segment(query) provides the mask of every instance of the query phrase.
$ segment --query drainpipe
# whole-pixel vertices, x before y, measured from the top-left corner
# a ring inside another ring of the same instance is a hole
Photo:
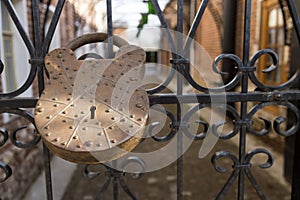
[[[235,54],[236,29],[237,6],[237,0],[223,0],[223,35],[222,52],[225,53],[230,53]],[[236,69],[233,69],[234,63],[230,60],[227,59],[223,60],[222,70],[223,72],[227,72],[228,74],[222,76],[224,84],[226,84],[231,81],[234,77],[236,73]]]
[[[235,54],[235,50],[236,30],[237,6],[237,0],[223,0],[223,38],[222,49],[222,53],[228,53]],[[235,76],[237,72],[237,70],[232,67],[236,64],[232,62],[234,61],[228,59],[224,59],[222,63],[222,71],[228,73],[221,76],[224,84],[226,84],[230,82]],[[236,103],[232,102],[227,104],[235,108],[235,104]],[[231,118],[232,118],[232,114],[229,112],[227,112],[226,115]]]

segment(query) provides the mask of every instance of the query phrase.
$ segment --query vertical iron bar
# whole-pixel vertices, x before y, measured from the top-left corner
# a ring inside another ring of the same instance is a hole
[[[183,168],[182,149],[182,131],[180,127],[179,128],[177,134],[177,158],[178,156],[177,165],[177,200],[181,200],[182,198],[182,180],[183,182],[182,173]],[[178,71],[177,84],[177,93],[178,95],[183,92],[179,90],[182,88],[182,86],[179,86],[181,82],[182,84],[182,78],[180,73]],[[180,104],[178,102],[177,104],[177,122],[180,122],[181,124],[181,117],[182,113]],[[179,66],[180,68],[180,65]]]
[[[35,36],[35,47],[37,50],[37,56],[43,58],[48,51],[56,28],[60,17],[61,12],[65,2],[65,0],[60,0],[57,5],[47,33],[44,39],[43,47],[42,44],[40,32],[39,11],[38,1],[37,0],[33,0],[32,10],[33,9],[38,9],[35,11],[33,11],[33,20]],[[51,175],[51,161],[50,154],[49,150],[45,144],[43,142],[44,162],[45,172],[46,188],[47,200],[52,200],[53,198],[52,178]],[[45,86],[44,79],[44,67],[40,66],[38,68],[38,83],[39,95],[41,95],[43,91]],[[35,16],[37,16],[37,19],[34,19]],[[44,35],[41,36],[44,37]]]
[[[34,31],[34,44],[36,52],[35,53],[35,57],[40,57],[42,52],[41,40],[40,33],[40,28],[39,3],[37,0],[33,0],[32,3],[32,19]],[[50,153],[46,145],[43,143],[44,163],[45,176],[46,188],[46,192],[47,200],[52,200],[53,198],[52,180],[51,173],[51,164]],[[37,75],[38,81],[38,85],[39,95],[41,95],[43,90],[44,90],[44,79],[43,68],[39,65],[37,69],[38,71]]]
[[[292,191],[291,199],[294,200],[299,200],[300,198],[300,189],[299,191],[300,185],[300,174],[299,170],[300,166],[300,148],[298,144],[300,143],[300,140],[299,131],[298,134],[295,134],[295,141],[294,156],[293,161],[294,159],[293,168],[293,172]]]
[[[48,149],[44,143],[43,144],[43,150],[44,158],[45,174],[46,190],[46,192],[47,200],[52,200],[53,198],[52,185],[51,170],[50,153]]]
[[[183,36],[182,38],[183,32],[183,0],[178,0],[177,5],[178,10],[177,15],[177,49],[175,57],[175,59],[182,59],[183,57],[182,53],[183,49]],[[179,73],[178,72],[177,89],[177,94],[180,95],[182,94],[182,73],[181,75],[182,71],[183,73],[182,66],[179,62],[176,62],[176,68]],[[181,114],[180,117],[181,119]]]
[[[222,53],[227,53],[234,54],[235,52],[236,31],[237,11],[237,0],[223,0],[223,22],[223,36],[222,49]],[[225,85],[232,81],[234,78],[236,74],[236,70],[232,69],[233,64],[234,64],[232,60],[228,60],[224,59],[222,63],[222,71],[229,73],[224,76],[222,76],[223,81]],[[234,103],[228,105],[231,105],[234,107]]]
[[[52,182],[51,169],[51,161],[50,154],[49,150],[45,144],[43,142],[44,160],[45,178],[46,182],[46,186],[47,200],[52,200],[53,198]],[[38,84],[39,94],[41,95],[44,89],[44,74],[43,67],[38,67],[38,75],[37,73],[38,79]]]
[[[112,5],[111,0],[107,0],[106,2],[107,8],[107,25],[108,41],[108,54],[109,58],[112,58],[113,56],[113,37],[112,39],[113,33],[112,16]]]
[[[243,52],[243,63],[244,67],[248,66],[249,61],[250,45],[250,35],[251,13],[251,5],[252,1],[250,0],[246,0],[245,3],[244,24],[244,31]],[[246,125],[242,125],[240,132],[239,149],[239,161],[241,165],[245,162],[246,146],[246,133],[247,129]],[[243,200],[244,198],[244,182],[245,178],[244,175],[244,171],[242,168],[239,173],[238,186],[238,198],[239,200]],[[248,91],[248,72],[244,71],[242,75],[242,86],[242,93],[247,93]],[[241,102],[241,117],[242,121],[245,121],[247,113],[247,102]]]
[[[39,4],[39,0],[32,0],[32,14],[33,26],[34,42],[35,50],[36,50],[35,54],[36,56],[40,56],[41,54],[41,37],[40,32],[41,34],[40,23],[40,19]]]
[[[41,37],[40,32],[41,34],[40,24],[39,5],[39,1],[37,0],[33,0],[32,3],[32,18],[34,33],[34,37],[35,57],[37,58],[41,57],[42,51]],[[44,143],[43,144],[44,162],[45,174],[46,188],[47,200],[52,200],[53,198],[52,182],[51,171],[51,166],[50,153],[48,149]],[[41,96],[41,94],[44,89],[44,77],[43,70],[42,66],[38,66],[37,71],[38,69],[38,85],[39,93]]]
[[[112,14],[112,4],[111,0],[106,0],[107,12],[107,23],[108,45],[108,56],[109,58],[113,58],[113,31]],[[118,200],[118,179],[119,178],[115,177],[113,179],[113,198],[114,200]],[[112,166],[114,169],[110,169],[112,173],[116,174],[117,173],[119,172],[115,171],[115,167],[117,165],[117,161],[113,160],[115,161],[112,161]]]
[[[112,184],[113,188],[113,198],[114,200],[118,200],[118,178],[115,176],[120,173],[116,170],[115,170],[117,167],[117,160],[113,160],[112,163],[112,168],[110,168],[111,173],[113,173],[114,174],[113,185]]]
[[[56,8],[53,19],[52,20],[43,45],[42,47],[42,43],[41,36],[44,37],[44,36],[40,34],[42,33],[40,21],[39,2],[38,0],[33,0],[32,3],[32,19],[34,30],[34,35],[35,57],[38,58],[43,58],[46,53],[48,50],[59,18],[61,12],[57,12],[63,7],[60,8]],[[44,162],[45,174],[46,186],[46,190],[47,200],[52,200],[53,198],[52,178],[51,175],[51,161],[50,154],[49,150],[45,144],[43,143]],[[38,80],[38,85],[39,95],[41,95],[44,89],[44,67],[41,65],[37,68],[38,72],[37,76]],[[59,2],[63,6],[64,2],[64,0],[58,2]]]
[[[299,171],[300,163],[299,159],[300,155],[300,149],[298,144],[299,144],[300,141],[299,130],[297,134],[295,134],[295,143],[293,165],[293,171],[292,176],[293,174],[292,186],[291,199],[294,200],[299,200],[300,198],[300,190],[299,192],[300,184],[300,173]],[[288,0],[286,1],[293,21],[294,29],[295,29],[298,41],[298,45],[300,45],[300,20],[298,12],[297,7],[300,8],[300,5],[298,1],[297,0],[297,5],[296,2],[293,0]]]
[[[183,180],[182,175],[183,166],[182,149],[182,132],[180,127],[179,127],[177,135],[177,154],[178,158],[177,163],[177,200],[181,200],[182,198],[182,184]],[[177,3],[178,12],[177,13],[177,54],[175,59],[182,59],[182,55],[183,39],[182,35],[183,33],[183,0],[178,0]],[[183,83],[182,77],[183,71],[182,67],[184,66],[176,61],[177,65],[177,95],[182,95],[183,91],[182,83]],[[177,105],[177,122],[181,122],[181,117],[182,113],[181,106],[178,102]]]
[[[243,45],[244,43],[243,50],[243,62],[244,66],[247,66],[249,61],[250,45],[250,37],[251,19],[251,5],[252,1],[250,0],[246,0],[245,4],[245,8],[244,25],[244,38]],[[247,92],[247,88],[245,88],[245,92]],[[248,85],[249,84],[245,85],[248,86]]]
[[[118,200],[118,178],[116,177],[114,177],[113,182],[113,198],[114,200]],[[112,173],[116,173],[118,172],[114,172]]]

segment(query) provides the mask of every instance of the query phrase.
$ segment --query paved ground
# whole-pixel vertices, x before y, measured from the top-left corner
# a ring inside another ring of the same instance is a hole
[[[219,140],[217,144],[208,156],[203,159],[198,158],[199,150],[203,141],[195,141],[184,155],[183,184],[183,200],[206,200],[215,199],[218,193],[222,188],[226,182],[232,171],[232,164],[230,160],[226,159],[220,159],[219,164],[227,167],[228,173],[219,173],[215,171],[210,161],[214,153],[221,150],[225,150],[237,154],[238,150],[239,137],[235,136],[232,140]],[[249,135],[247,142],[247,152],[254,149],[263,147],[272,152],[276,160],[272,168],[268,169],[262,169],[257,166],[266,160],[266,157],[260,156],[254,158],[252,170],[254,176],[268,198],[272,200],[281,200],[290,199],[290,195],[289,186],[283,177],[283,159],[281,154],[274,150],[272,146],[269,146],[254,136]],[[128,186],[139,200],[175,200],[177,187],[176,182],[176,166],[174,163],[167,167],[155,172],[147,173],[139,179],[133,179],[130,175],[126,175],[125,179]],[[83,176],[83,172],[84,166],[80,165],[73,175],[63,198],[65,200],[91,200],[95,199],[103,184],[106,178],[104,174],[104,169],[99,168],[102,174],[92,179]],[[149,152],[166,144],[159,144],[151,139],[147,139],[137,147],[137,152]],[[250,183],[246,178],[245,187],[245,199],[253,200],[260,199]],[[224,199],[232,200],[237,198],[237,179]],[[102,199],[113,200],[112,191],[112,185]],[[130,199],[120,190],[120,200]],[[209,117],[209,114],[203,113],[201,116]],[[280,136],[271,133],[276,137]]]
[[[74,172],[77,168],[77,165],[63,160],[55,156],[54,156],[51,163],[52,170],[53,188],[53,196],[54,200],[64,199],[63,198],[64,194],[67,187],[71,179]],[[45,200],[46,198],[45,185],[45,176],[44,172],[43,172],[32,185],[28,191],[24,198],[24,200]]]
[[[223,164],[228,167],[229,171],[228,173],[221,174],[216,172],[210,163],[211,154],[203,159],[198,159],[198,153],[201,142],[195,142],[184,156],[184,170],[183,199],[188,200],[214,199],[225,183],[230,174],[231,164],[228,160],[220,160],[220,164]],[[176,199],[176,165],[173,164],[168,167],[156,172],[148,173],[139,179],[132,179],[128,174],[125,178],[128,185],[137,198],[143,200],[171,200]],[[269,199],[279,200],[290,199],[289,194],[289,190],[280,173],[281,164],[282,164],[280,156],[274,155],[280,160],[273,165],[273,170],[267,170],[259,169],[257,166],[253,167],[253,173],[258,182]],[[78,167],[74,174],[63,198],[65,200],[93,200],[96,196],[105,180],[104,174],[90,180],[86,177],[83,176],[83,172],[84,166],[78,166]],[[228,151],[237,152],[237,146],[232,142],[222,141],[215,147],[214,151],[222,149]],[[245,199],[259,199],[259,198],[247,179],[245,190]],[[229,200],[236,199],[237,191],[237,180],[225,198]],[[111,186],[103,199],[113,199],[112,195]],[[146,142],[142,144],[142,148],[147,149],[151,148],[151,144]],[[129,199],[124,193],[120,192],[120,199],[122,200]]]
[[[214,199],[225,183],[230,175],[231,165],[231,161],[224,159],[220,160],[220,165],[224,165],[230,170],[226,173],[221,174],[215,171],[210,161],[212,154],[220,150],[224,150],[237,153],[238,136],[231,140],[219,140],[212,153],[203,159],[198,159],[198,152],[202,142],[197,140],[184,155],[184,169],[183,194],[184,200]],[[103,166],[94,166],[93,168],[101,172],[100,176],[90,179],[83,176],[84,165],[76,165],[62,160],[54,156],[52,164],[54,200],[94,200],[106,179]],[[130,175],[126,175],[125,178],[127,184],[139,200],[171,200],[176,199],[176,164],[171,165],[159,171],[148,173],[143,176],[139,179],[133,179]],[[253,136],[249,135],[247,143],[248,150],[260,147],[264,147],[271,151],[275,158],[275,162],[272,168],[268,169],[261,169],[257,167],[257,163],[261,163],[261,159],[254,159],[253,174],[259,184],[260,184],[268,199],[281,200],[290,199],[289,190],[289,186],[283,178],[283,158],[281,154],[273,150],[272,147],[258,140]],[[42,175],[31,188],[27,194],[26,200],[45,200],[45,194],[44,175]],[[151,140],[145,140],[138,148],[139,151],[150,151],[154,148],[159,148],[158,143]],[[252,187],[247,179],[245,190],[245,199],[259,199]],[[237,187],[237,179],[229,192],[224,198],[229,200],[236,199]],[[113,199],[112,194],[111,185],[103,198],[109,200]],[[119,200],[124,200],[129,199],[121,190]]]

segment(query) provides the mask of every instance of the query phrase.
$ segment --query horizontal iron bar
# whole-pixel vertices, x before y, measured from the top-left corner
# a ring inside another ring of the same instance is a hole
[[[8,108],[12,109],[17,108],[33,108],[35,107],[38,100],[38,98],[29,98],[23,97],[25,98],[20,98],[4,99],[0,99],[0,109],[3,108]]]
[[[196,94],[186,94],[182,95],[170,94],[157,94],[149,96],[150,102],[151,105],[158,104],[163,104],[186,103],[211,103],[211,102],[215,103],[238,102],[253,102],[257,101],[261,102],[276,101],[291,101],[300,100],[300,90],[290,90],[288,91],[283,91],[261,92],[251,92],[247,93],[231,92],[222,93]]]
[[[210,103],[213,101],[214,103],[235,102],[244,102],[246,101],[251,102],[260,101],[258,102],[265,101],[291,101],[300,100],[300,90],[291,90],[287,91],[260,92],[238,93],[239,92],[216,93],[202,94],[204,93],[198,94],[185,94],[181,95],[171,94],[160,94],[150,95],[149,97],[151,105],[158,104],[175,104],[179,102],[182,103]],[[4,99],[0,99],[0,108],[34,108],[39,98],[28,98],[24,98]]]

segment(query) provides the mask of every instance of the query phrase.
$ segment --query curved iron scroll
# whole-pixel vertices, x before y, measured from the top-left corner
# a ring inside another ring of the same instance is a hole
[[[157,123],[155,122],[149,126],[148,133],[156,142],[168,141],[175,137],[177,138],[177,154],[180,155],[177,161],[177,199],[182,199],[183,170],[182,149],[181,139],[185,135],[196,140],[205,139],[210,132],[222,139],[229,139],[238,135],[240,138],[238,155],[225,151],[218,152],[211,158],[215,170],[222,173],[227,171],[224,167],[217,165],[220,159],[230,159],[233,166],[232,173],[216,198],[221,199],[239,176],[238,191],[238,199],[244,199],[244,173],[262,200],[267,198],[262,191],[251,172],[251,160],[258,154],[263,154],[267,156],[266,162],[261,164],[259,168],[268,168],[273,165],[274,159],[271,153],[264,149],[254,149],[246,154],[247,132],[260,136],[267,134],[273,129],[280,135],[287,136],[294,134],[299,130],[299,109],[288,101],[300,99],[300,90],[288,91],[299,79],[298,71],[291,79],[279,86],[269,86],[262,83],[256,76],[255,64],[262,55],[268,55],[272,60],[274,65],[266,67],[262,72],[267,73],[277,70],[279,61],[277,54],[269,49],[258,50],[250,59],[250,30],[252,5],[250,0],[244,0],[244,30],[243,53],[242,57],[232,54],[220,54],[212,64],[213,70],[220,75],[224,73],[216,67],[224,58],[233,60],[233,68],[237,68],[238,72],[231,82],[218,88],[207,88],[199,84],[191,75],[189,63],[189,51],[197,30],[210,1],[202,0],[189,31],[187,39],[183,42],[183,37],[172,38],[162,10],[157,0],[151,0],[157,15],[166,34],[169,45],[172,52],[172,69],[162,84],[148,91],[151,104],[171,104],[176,105],[176,112],[167,111],[167,115],[171,121],[171,130],[163,137],[155,136],[152,132]],[[40,15],[40,0],[31,0],[33,35],[34,40],[30,39],[19,19],[11,0],[2,0],[6,7],[26,47],[30,57],[31,71],[24,84],[15,91],[0,94],[0,111],[19,115],[27,119],[34,124],[34,120],[30,114],[20,108],[34,108],[37,98],[19,98],[32,84],[36,76],[40,95],[44,88],[44,75],[49,76],[42,61],[47,53],[66,0],[58,0],[55,9],[49,28],[45,31],[46,19],[49,15],[49,7],[54,3],[50,0],[46,1],[46,9],[44,19]],[[227,122],[219,121],[210,124],[202,119],[190,123],[191,116],[203,108],[208,108],[212,106],[212,97],[216,99],[222,96],[221,92],[230,90],[240,84],[242,91],[226,92],[227,102],[241,102],[240,112],[231,106],[225,108],[222,101],[216,103],[230,114],[233,127],[229,133],[221,134],[218,129]],[[282,116],[277,118],[273,123],[260,117],[264,124],[264,129],[256,130],[252,127],[253,117],[258,111],[269,105],[278,105],[285,106],[293,112],[297,120],[289,130],[282,130],[281,125],[286,119]],[[133,193],[126,184],[123,171],[113,170],[113,162],[111,167],[107,167],[105,173],[107,177],[96,198],[100,199],[112,183],[114,194],[113,199],[118,199],[118,186],[120,186],[131,199],[137,199]],[[0,148],[10,140],[16,147],[27,148],[36,145],[40,139],[37,133],[30,143],[23,143],[17,140],[19,131],[26,127],[20,127],[10,133],[5,130],[0,130]],[[47,200],[53,199],[51,177],[50,158],[48,149],[44,146],[44,154],[46,177]],[[300,44],[300,28],[299,17],[294,0],[286,0],[285,3],[291,16],[296,34]],[[183,0],[177,0],[177,31],[183,33]],[[107,17],[108,37],[112,36],[113,30],[111,0],[107,0]],[[12,174],[11,166],[0,161],[0,169],[5,175],[0,182],[6,181]],[[159,93],[176,78],[177,90],[175,94],[163,94]],[[198,93],[196,95],[184,94],[183,90],[184,78]],[[143,168],[145,164],[138,158],[132,157],[122,163],[124,168],[129,164],[133,162]],[[192,133],[189,127],[191,123],[197,123],[203,126],[203,133]],[[186,113],[182,113],[181,106],[178,100],[184,104],[196,104]],[[90,171],[88,166],[85,171],[87,177],[93,177],[102,173]],[[258,88],[255,92],[249,92],[249,86],[250,81]],[[109,56],[112,57],[112,42],[109,38]],[[249,102],[261,102],[254,105],[252,109],[248,110]],[[143,174],[142,170],[132,176],[139,177]],[[0,74],[5,66],[0,60]]]

